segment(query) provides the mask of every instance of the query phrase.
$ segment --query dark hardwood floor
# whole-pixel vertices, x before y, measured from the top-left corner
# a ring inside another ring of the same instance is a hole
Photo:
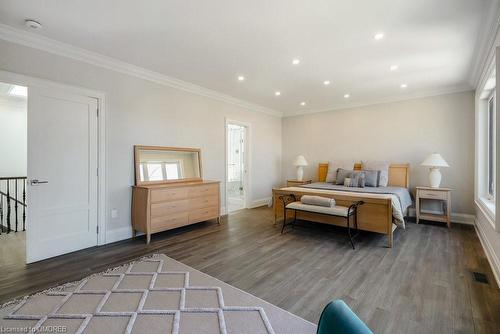
[[[0,236],[0,304],[10,299],[84,277],[112,266],[119,265],[146,254],[160,252],[239,288],[313,322],[317,322],[322,309],[327,302],[336,298],[343,298],[375,333],[498,333],[500,329],[500,293],[473,227],[454,224],[450,230],[442,225],[408,223],[407,230],[396,230],[394,249],[385,248],[386,239],[378,234],[362,233],[356,240],[357,250],[352,250],[343,229],[305,222],[281,236],[279,227],[272,224],[273,213],[267,207],[233,213],[219,225],[212,221],[154,235],[150,245],[146,247],[143,237],[85,250],[26,266],[19,260],[25,254],[20,244],[23,235]],[[475,282],[472,275],[474,271],[486,274],[490,284]]]

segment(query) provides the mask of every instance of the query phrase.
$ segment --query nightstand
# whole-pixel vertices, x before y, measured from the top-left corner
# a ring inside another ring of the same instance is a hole
[[[304,180],[300,181],[296,180],[287,180],[287,187],[288,187],[298,186],[306,184],[311,184],[312,182],[312,180]]]
[[[434,221],[443,222],[447,223],[448,229],[450,226],[451,202],[451,189],[447,188],[418,187],[416,187],[416,223],[418,224],[420,219]],[[427,213],[421,212],[420,201],[422,199],[439,201],[441,203],[443,210],[443,214],[439,214]]]

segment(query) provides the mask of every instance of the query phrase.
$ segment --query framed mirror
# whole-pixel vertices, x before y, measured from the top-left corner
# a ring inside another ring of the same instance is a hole
[[[135,173],[136,185],[143,185],[175,182],[202,181],[201,156],[200,149],[192,148],[161,147],[151,146],[134,146]]]

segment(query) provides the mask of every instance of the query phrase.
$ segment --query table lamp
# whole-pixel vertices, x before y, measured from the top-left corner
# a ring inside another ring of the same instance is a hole
[[[437,153],[433,153],[426,158],[421,164],[421,166],[430,167],[429,178],[430,187],[435,188],[439,188],[441,180],[441,173],[439,170],[440,167],[449,167],[448,163],[445,161],[441,155]]]
[[[298,181],[302,181],[303,177],[303,167],[308,165],[308,163],[304,157],[305,156],[300,155],[295,159],[294,164],[297,168],[297,179]]]

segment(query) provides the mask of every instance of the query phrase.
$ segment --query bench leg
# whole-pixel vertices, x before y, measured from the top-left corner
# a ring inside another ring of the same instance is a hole
[[[298,211],[294,210],[294,219],[292,223],[292,228],[294,228],[296,223],[297,212]]]
[[[347,223],[347,229],[350,242],[353,249],[354,250],[355,248],[353,240],[351,233],[350,224],[350,216],[348,215],[346,219]]]

